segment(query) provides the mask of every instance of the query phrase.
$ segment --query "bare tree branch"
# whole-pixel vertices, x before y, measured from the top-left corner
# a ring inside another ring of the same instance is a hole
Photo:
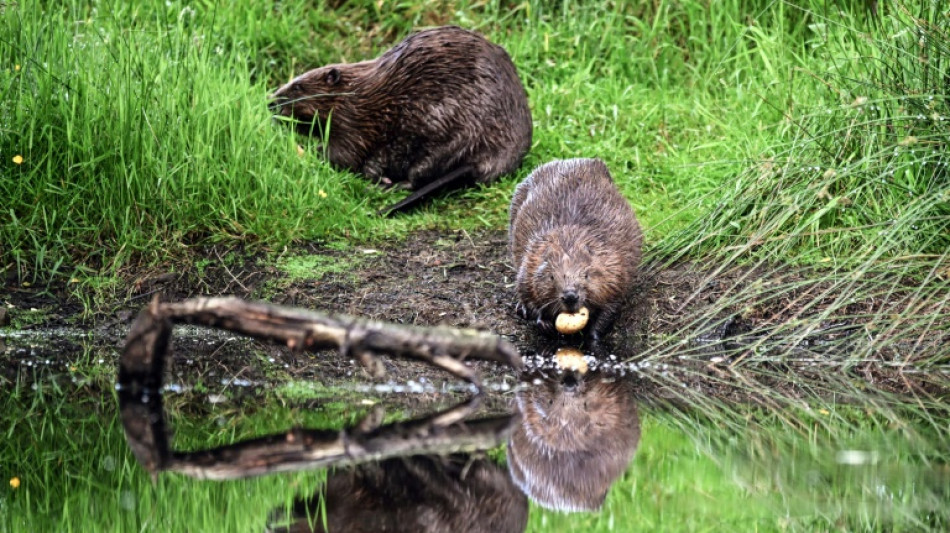
[[[511,344],[495,335],[470,329],[459,329],[441,326],[427,327],[393,324],[339,314],[325,314],[226,297],[222,298],[198,298],[176,303],[159,303],[155,300],[140,314],[127,340],[126,349],[141,349],[130,345],[139,342],[149,343],[149,339],[132,336],[136,327],[148,329],[148,324],[139,325],[141,321],[197,324],[225,329],[257,338],[283,343],[291,348],[313,351],[330,348],[338,348],[342,356],[354,356],[365,365],[372,365],[373,356],[387,354],[420,360],[441,368],[456,376],[476,384],[480,382],[476,373],[460,361],[469,358],[495,361],[520,369],[524,366],[517,351]]]

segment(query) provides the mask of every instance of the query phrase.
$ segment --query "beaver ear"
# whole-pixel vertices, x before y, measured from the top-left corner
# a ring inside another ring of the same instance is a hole
[[[327,73],[325,78],[326,82],[330,85],[337,85],[340,80],[340,71],[336,68],[331,68]]]

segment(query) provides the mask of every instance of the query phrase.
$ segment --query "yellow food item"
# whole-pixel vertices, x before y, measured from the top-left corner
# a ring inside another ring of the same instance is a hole
[[[589,317],[589,312],[586,307],[582,307],[575,313],[562,313],[557,316],[555,322],[555,326],[558,332],[562,334],[572,334],[582,330],[587,324]]]
[[[582,375],[588,371],[588,364],[582,352],[576,348],[562,347],[557,350],[555,354],[556,365],[563,370],[572,370],[576,371]]]

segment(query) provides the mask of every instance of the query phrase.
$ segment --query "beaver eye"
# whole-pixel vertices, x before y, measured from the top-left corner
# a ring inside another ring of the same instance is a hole
[[[340,73],[338,69],[332,67],[327,73],[325,78],[326,82],[330,85],[337,85],[340,80]]]
[[[584,275],[585,280],[589,280],[590,278],[590,272],[588,271],[586,271]]]

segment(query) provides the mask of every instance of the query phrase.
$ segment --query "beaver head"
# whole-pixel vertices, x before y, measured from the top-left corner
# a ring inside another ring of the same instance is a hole
[[[582,226],[566,225],[559,227],[533,243],[525,256],[524,272],[533,293],[532,301],[536,301],[545,316],[555,316],[561,312],[576,313],[581,307],[602,308],[621,291],[621,284],[618,252],[607,249],[593,232]]]
[[[315,131],[322,132],[328,121],[332,120],[335,110],[347,111],[344,113],[336,112],[337,117],[351,114],[351,110],[359,108],[354,102],[360,98],[363,81],[371,68],[372,60],[360,63],[348,64],[333,64],[313,69],[298,76],[271,94],[269,106],[277,115],[294,119],[298,132],[308,135]]]

